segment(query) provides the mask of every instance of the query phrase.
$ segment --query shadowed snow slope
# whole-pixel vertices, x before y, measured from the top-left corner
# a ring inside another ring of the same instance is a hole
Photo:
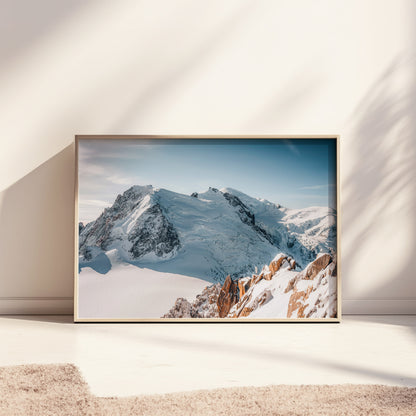
[[[227,275],[236,278],[251,274],[272,260],[278,252],[283,252],[293,257],[299,267],[303,268],[320,253],[335,253],[335,211],[324,207],[315,207],[297,210],[291,210],[265,200],[256,199],[230,188],[219,190],[212,188],[201,194],[184,195],[164,189],[158,189],[149,185],[132,187],[117,197],[113,205],[105,210],[96,220],[80,228],[79,250],[80,268],[89,267],[102,274],[107,273],[115,263],[126,263],[158,271],[197,277],[210,282],[223,282]]]
[[[104,276],[87,267],[82,272],[82,277],[79,281],[78,309],[79,317],[86,319],[98,319],[159,318],[166,313],[175,302],[178,297],[185,297],[191,301],[207,286],[207,282],[197,278],[158,272],[153,270],[139,268],[128,264],[120,264],[115,266]]]

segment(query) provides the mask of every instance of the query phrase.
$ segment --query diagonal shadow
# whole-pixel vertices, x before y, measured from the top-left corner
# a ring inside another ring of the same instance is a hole
[[[344,178],[342,200],[347,209],[343,213],[344,247],[343,257],[347,260],[343,263],[344,287],[349,291],[353,291],[354,273],[360,273],[354,265],[361,260],[360,266],[367,266],[366,274],[370,266],[362,264],[362,258],[367,257],[373,268],[377,267],[379,273],[386,269],[384,280],[361,295],[365,299],[379,298],[391,299],[398,291],[404,299],[412,299],[416,302],[416,279],[414,279],[416,242],[416,163],[416,56],[415,49],[416,29],[412,23],[413,36],[410,47],[394,60],[370,89],[352,116],[352,136],[345,139],[353,157],[348,176]],[[395,226],[389,230],[390,236],[385,231],[386,241],[379,239],[378,230],[386,224]],[[416,5],[413,1],[408,7],[408,16],[415,16]],[[385,244],[394,249],[389,252],[383,251]],[[377,252],[374,252],[374,240],[377,241]],[[407,312],[416,314],[416,309]]]
[[[73,283],[74,185],[74,146],[72,143],[50,159],[3,191],[0,196],[0,295],[9,297],[64,296],[72,292]]]
[[[17,59],[28,50],[32,49],[36,44],[46,37],[69,18],[77,14],[82,7],[88,2],[81,0],[73,0],[65,2],[61,2],[53,0],[39,0],[32,2],[25,0],[2,0],[0,8],[0,24],[2,37],[8,40],[0,43],[0,60],[3,64],[0,71],[4,70],[10,63]],[[15,30],[16,26],[24,27],[24,30]]]
[[[344,363],[340,360],[329,357],[326,359],[312,355],[306,349],[301,353],[296,353],[287,348],[282,351],[275,352],[268,348],[261,345],[255,346],[251,342],[246,344],[239,344],[237,348],[222,339],[199,340],[185,335],[181,336],[179,331],[174,337],[165,334],[161,331],[151,334],[147,333],[145,334],[117,331],[118,337],[123,337],[128,341],[138,342],[139,345],[143,343],[148,344],[156,348],[161,347],[177,348],[181,350],[198,351],[209,351],[213,354],[230,355],[241,357],[241,363],[251,359],[256,356],[271,362],[300,362],[319,371],[323,369],[336,370],[348,374],[359,374],[380,380],[383,383],[388,382],[395,385],[412,386],[416,386],[416,377],[405,374],[398,371],[393,373],[382,369],[376,369],[364,366]],[[95,326],[95,337],[99,334],[105,337],[114,337],[114,332],[108,330],[108,325],[102,328]],[[308,326],[321,325],[323,324],[299,324],[299,331],[303,327]],[[215,330],[216,325],[223,325],[225,324],[209,324],[208,330]],[[263,324],[265,328],[271,329],[276,324]],[[166,324],[179,327],[184,324],[176,323]],[[250,331],[250,324],[246,324],[247,330]]]
[[[189,52],[187,56],[175,66],[164,71],[162,75],[152,80],[142,91],[138,93],[134,100],[119,118],[111,126],[111,131],[119,131],[125,129],[133,119],[135,124],[139,123],[143,111],[154,103],[170,89],[177,86],[181,80],[185,80],[195,70],[202,67],[221,45],[225,43],[233,34],[237,28],[243,26],[246,20],[255,6],[254,2],[248,2],[242,5],[229,17],[217,27],[215,31],[211,31],[207,37]]]
[[[394,258],[379,258],[379,263],[389,267],[393,260],[395,266],[390,279],[361,295],[365,299],[371,299],[383,296],[388,297],[397,292],[397,280],[402,288],[407,288],[408,299],[416,299],[416,282],[414,275],[416,260],[413,254],[416,249],[416,233],[407,231],[416,229],[416,163],[416,119],[415,115],[416,101],[416,80],[412,80],[410,88],[397,88],[397,80],[405,73],[411,72],[416,73],[416,62],[414,58],[400,57],[388,68],[367,94],[353,116],[355,120],[352,136],[344,138],[345,144],[352,152],[353,157],[349,175],[343,180],[342,197],[344,206],[343,215],[344,244],[343,256],[345,260],[343,263],[344,287],[351,292],[353,279],[347,279],[356,272],[355,264],[361,261],[366,252],[371,256],[370,250],[378,231],[387,222],[398,223],[397,233],[401,233],[406,240],[406,248]],[[383,250],[383,242],[378,240],[379,248]],[[370,257],[370,262],[374,264],[374,257]],[[391,246],[390,240],[384,243]],[[391,239],[397,238],[393,233]]]

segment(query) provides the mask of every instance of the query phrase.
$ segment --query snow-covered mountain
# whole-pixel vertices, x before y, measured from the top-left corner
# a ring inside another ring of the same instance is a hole
[[[79,253],[79,268],[88,266],[101,273],[106,273],[114,262],[129,263],[154,270],[198,277],[211,282],[224,282],[225,276],[229,275],[234,278],[250,275],[272,260],[280,251],[290,255],[302,269],[320,253],[335,253],[336,247],[335,222],[336,212],[332,209],[317,207],[295,210],[288,209],[264,200],[256,199],[231,188],[218,189],[210,188],[204,193],[185,195],[147,185],[132,187],[117,197],[113,205],[105,210],[96,220],[85,225],[80,224]]]

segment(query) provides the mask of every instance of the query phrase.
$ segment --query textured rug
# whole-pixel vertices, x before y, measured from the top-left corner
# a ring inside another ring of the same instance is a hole
[[[315,415],[373,415],[416,415],[416,388],[391,387],[378,385],[292,386],[283,385],[257,388],[253,387],[219,389],[206,391],[123,398],[109,397],[102,398],[93,396],[78,370],[73,364],[63,365],[26,365],[0,368],[0,414],[9,416],[18,415],[72,415],[144,415],[148,416],[203,415],[263,415]]]

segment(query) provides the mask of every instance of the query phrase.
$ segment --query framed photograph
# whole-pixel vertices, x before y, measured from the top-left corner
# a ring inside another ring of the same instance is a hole
[[[76,136],[75,237],[75,277],[74,322],[119,321],[181,321],[217,321],[221,322],[276,321],[340,322],[339,183],[339,136]]]

